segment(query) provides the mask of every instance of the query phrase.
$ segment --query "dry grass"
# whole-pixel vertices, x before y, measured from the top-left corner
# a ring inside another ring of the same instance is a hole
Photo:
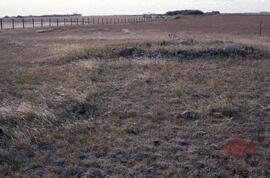
[[[60,57],[21,65],[7,63],[12,71],[5,67],[0,72],[0,171],[3,177],[104,177],[163,177],[231,177],[235,176],[250,177],[266,177],[270,174],[269,131],[270,127],[269,118],[270,63],[268,56],[268,46],[261,47],[258,42],[244,44],[245,38],[229,42],[221,39],[203,40],[194,36],[194,38],[180,39],[168,37],[162,41],[131,40],[99,47],[85,46],[81,49],[72,50],[59,55]],[[237,136],[248,139],[256,143],[257,149],[256,155],[237,159],[224,153],[223,146],[226,141]],[[208,49],[216,50],[227,55],[215,55],[197,56],[198,53]],[[186,51],[195,55],[191,60],[175,55],[177,51]],[[185,111],[191,111],[197,114],[194,119],[187,119],[180,116]],[[238,127],[255,129],[256,133],[231,131]],[[161,51],[166,51],[167,56],[154,56]]]

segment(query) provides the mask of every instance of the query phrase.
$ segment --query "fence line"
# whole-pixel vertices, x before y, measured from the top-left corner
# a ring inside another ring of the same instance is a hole
[[[136,17],[106,17],[108,18],[102,17],[94,17],[91,19],[88,17],[76,18],[72,17],[66,18],[67,17],[61,18],[56,17],[54,18],[28,18],[16,19],[18,18],[12,19],[0,19],[0,30],[4,30],[11,29],[13,30],[18,29],[33,28],[37,28],[54,27],[65,26],[82,25],[103,25],[124,24],[129,24],[138,23],[149,22],[158,21],[162,19],[160,18],[149,18],[134,16]]]

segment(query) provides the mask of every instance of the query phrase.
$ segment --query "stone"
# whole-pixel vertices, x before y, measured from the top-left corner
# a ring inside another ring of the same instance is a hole
[[[154,139],[153,142],[154,146],[160,146],[161,145],[161,141],[158,139]]]
[[[178,120],[179,118],[183,118],[187,120],[194,120],[198,118],[198,113],[197,112],[189,111],[185,111],[183,112],[178,114],[177,116]]]

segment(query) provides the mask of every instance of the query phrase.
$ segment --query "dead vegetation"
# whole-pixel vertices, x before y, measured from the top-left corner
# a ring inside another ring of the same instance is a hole
[[[270,172],[269,157],[269,110],[265,109],[270,105],[269,87],[270,79],[270,64],[267,50],[256,45],[247,45],[243,43],[222,40],[202,41],[198,39],[171,39],[162,41],[126,42],[98,47],[90,47],[69,51],[59,58],[40,62],[35,62],[28,66],[13,65],[0,71],[0,172],[3,177],[141,177],[220,177],[266,177]],[[256,145],[256,153],[238,158],[228,154],[223,148],[227,141],[236,137],[240,137]]]
[[[60,64],[77,60],[83,60],[91,58],[104,59],[137,59],[135,60],[147,58],[153,59],[176,60],[180,61],[183,60],[188,60],[203,59],[207,60],[212,59],[212,60],[219,59],[217,60],[226,59],[234,59],[238,60],[249,59],[257,60],[269,58],[269,55],[267,51],[262,49],[251,46],[244,45],[231,42],[222,42],[218,41],[209,43],[197,42],[193,40],[185,40],[180,42],[172,41],[163,41],[152,43],[126,43],[122,44],[110,45],[104,47],[94,48],[84,48],[70,52],[69,54],[56,62]]]

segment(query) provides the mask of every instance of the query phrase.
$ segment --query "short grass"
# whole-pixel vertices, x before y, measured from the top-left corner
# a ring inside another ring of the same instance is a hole
[[[267,50],[257,46],[251,46],[236,42],[218,41],[205,42],[194,39],[183,40],[171,39],[166,41],[121,43],[97,48],[87,47],[66,53],[54,61],[37,62],[25,68],[16,65],[16,73],[8,70],[0,74],[0,172],[3,177],[105,177],[106,175],[114,177],[177,177],[181,176],[186,177],[231,177],[235,176],[252,177],[266,176],[270,174],[269,129],[269,112],[266,108],[270,106],[270,64]],[[253,140],[257,146],[256,156],[238,159],[226,155],[222,149],[226,140],[237,136]],[[234,127],[244,127],[256,129],[256,134],[232,132]],[[183,111],[197,112],[197,118],[189,120],[179,117]],[[204,55],[199,55],[202,51],[206,51]],[[265,138],[263,142],[258,136]],[[190,55],[187,59],[184,54]]]

